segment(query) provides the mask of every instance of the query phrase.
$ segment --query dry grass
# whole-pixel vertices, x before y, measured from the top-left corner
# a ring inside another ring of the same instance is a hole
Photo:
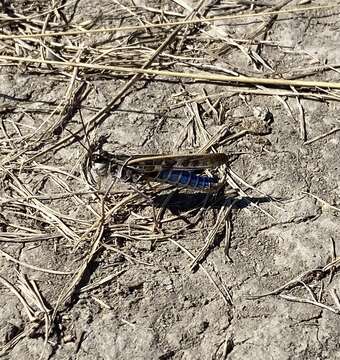
[[[185,85],[185,81],[224,84],[223,92],[203,94],[180,94],[171,108],[182,108],[189,114],[186,130],[177,141],[180,148],[183,139],[193,139],[192,126],[196,131],[195,136],[200,139],[200,152],[218,151],[249,134],[257,134],[253,129],[243,129],[238,132],[230,132],[229,126],[221,126],[218,132],[210,134],[201,118],[208,114],[218,119],[223,118],[223,108],[218,105],[222,98],[251,94],[255,96],[271,96],[287,109],[288,116],[293,116],[286,102],[287,97],[295,97],[299,110],[299,123],[301,139],[308,145],[337,132],[339,127],[310,140],[305,129],[304,109],[300,99],[313,99],[317,101],[339,101],[340,83],[318,79],[325,74],[336,72],[340,64],[323,64],[312,59],[310,68],[302,67],[276,73],[254,48],[269,46],[280,50],[280,44],[266,41],[265,36],[278,18],[299,13],[316,16],[338,9],[340,4],[287,8],[290,1],[286,1],[275,7],[264,5],[255,13],[250,1],[236,1],[226,9],[202,0],[193,10],[186,1],[177,1],[178,5],[173,11],[147,7],[130,7],[115,1],[114,11],[124,13],[128,23],[113,27],[101,27],[101,19],[79,23],[66,23],[64,11],[70,17],[73,2],[45,9],[41,12],[5,9],[1,17],[3,34],[0,39],[2,69],[42,75],[67,86],[61,98],[43,102],[38,99],[6,98],[0,106],[1,117],[0,130],[1,227],[0,242],[17,246],[32,242],[37,246],[50,243],[57,249],[62,245],[71,250],[67,262],[58,264],[58,269],[47,269],[21,261],[3,250],[0,253],[8,262],[16,263],[20,268],[54,275],[52,282],[60,275],[65,285],[57,298],[49,299],[50,309],[45,305],[44,297],[29,275],[23,276],[20,269],[13,283],[1,276],[0,280],[20,301],[31,323],[2,349],[2,353],[8,352],[19,340],[43,326],[46,344],[54,328],[57,314],[65,311],[79,294],[101,286],[120,276],[124,269],[102,278],[91,284],[84,283],[85,275],[93,261],[103,250],[119,253],[129,263],[151,264],[135,257],[114,245],[112,239],[123,239],[127,242],[147,241],[153,244],[162,241],[171,241],[193,260],[188,268],[200,267],[229,307],[233,299],[218,276],[213,277],[205,268],[203,263],[218,236],[224,235],[227,255],[230,239],[230,215],[236,202],[243,197],[266,215],[272,216],[251,200],[251,193],[266,197],[230,170],[224,169],[229,185],[239,194],[235,200],[226,199],[220,208],[214,226],[209,230],[204,247],[195,256],[175,239],[195,231],[194,225],[207,214],[204,206],[198,211],[189,210],[180,215],[191,220],[190,226],[177,225],[178,217],[160,211],[156,217],[160,230],[155,232],[154,216],[145,216],[145,209],[150,207],[141,194],[132,190],[112,192],[97,189],[87,181],[86,159],[90,149],[97,140],[96,130],[113,112],[117,111],[127,95],[133,93],[135,85],[143,80],[156,81],[173,79]],[[97,108],[88,101],[95,91],[94,78],[120,80],[121,85],[105,106]],[[224,54],[234,52],[246,57],[251,65],[260,69],[254,77],[250,65],[241,73],[237,69],[213,64]],[[251,19],[255,20],[251,27],[239,24],[242,37],[234,38],[217,25],[224,21]],[[57,151],[68,149],[77,159],[67,168],[52,160]],[[139,221],[132,225],[125,222],[127,208],[133,205]],[[267,295],[278,295],[292,301],[301,301],[297,298],[281,294],[291,282]],[[322,304],[313,296],[312,300],[303,300],[339,313],[339,305],[335,308]],[[301,276],[294,283],[303,284],[310,293],[314,295]],[[334,260],[322,273],[338,266],[338,260]],[[159,194],[165,187],[154,187],[152,195]],[[198,104],[205,104],[209,110],[202,113]],[[205,16],[211,11],[216,14],[223,12],[227,15]],[[95,299],[105,307],[105,302]],[[332,295],[339,302],[335,291]]]

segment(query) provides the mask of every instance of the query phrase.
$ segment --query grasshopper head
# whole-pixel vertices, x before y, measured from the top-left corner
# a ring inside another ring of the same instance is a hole
[[[111,173],[115,174],[118,169],[118,165],[113,161],[112,162],[112,157],[106,152],[105,151],[101,151],[101,152],[93,154],[92,163],[92,167],[95,172],[100,176],[105,176]]]

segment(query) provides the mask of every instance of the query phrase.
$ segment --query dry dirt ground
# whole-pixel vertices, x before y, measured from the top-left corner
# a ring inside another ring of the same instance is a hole
[[[340,186],[339,178],[340,82],[340,3],[336,1],[310,0],[267,1],[113,0],[2,1],[0,52],[0,352],[2,359],[205,359],[295,359],[340,359],[340,290],[338,273]],[[225,152],[230,159],[228,164],[217,169],[211,163],[211,174],[226,177],[226,188],[210,194],[140,180],[135,184],[96,175],[93,170],[93,152],[100,147],[115,154],[168,154]],[[235,195],[227,195],[232,187]]]

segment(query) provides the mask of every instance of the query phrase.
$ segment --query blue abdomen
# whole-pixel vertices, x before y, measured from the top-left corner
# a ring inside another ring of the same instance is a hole
[[[209,190],[217,184],[213,178],[196,174],[192,172],[183,170],[163,170],[158,173],[155,179],[164,182],[175,185],[197,189],[205,190]]]

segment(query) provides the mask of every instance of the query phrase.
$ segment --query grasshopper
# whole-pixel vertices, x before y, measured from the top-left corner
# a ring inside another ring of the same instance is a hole
[[[228,163],[229,156],[223,153],[203,154],[173,155],[131,155],[133,156],[113,154],[102,150],[98,155],[95,155],[93,162],[94,168],[98,175],[106,175],[108,172],[127,181],[136,182],[140,180],[146,180],[165,183],[194,190],[205,191],[210,192],[217,191],[224,185],[224,181],[216,181],[216,179],[202,174],[203,170],[212,169]]]

